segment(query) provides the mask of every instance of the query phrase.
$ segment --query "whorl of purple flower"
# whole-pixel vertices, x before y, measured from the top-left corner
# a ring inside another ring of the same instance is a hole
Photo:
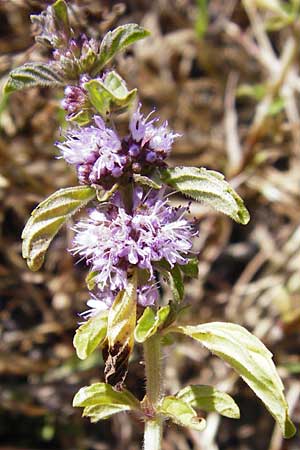
[[[128,142],[132,141],[131,145],[135,148],[135,145],[138,144],[139,150],[143,155],[146,162],[151,163],[160,163],[166,159],[170,152],[174,139],[181,136],[180,134],[174,133],[168,129],[168,123],[166,120],[160,127],[155,127],[154,123],[158,121],[158,118],[149,119],[154,111],[152,111],[146,118],[140,111],[141,105],[140,103],[137,109],[132,116],[129,127],[131,135],[128,138]]]
[[[100,46],[99,42],[92,38],[90,40],[84,33],[75,38],[71,38],[65,46],[56,48],[53,53],[53,58],[56,65],[65,75],[69,79],[77,81],[80,75],[91,72],[97,60],[99,53]]]
[[[188,261],[188,255],[192,247],[192,240],[196,233],[195,228],[184,216],[187,208],[173,208],[163,197],[164,191],[156,192],[151,191],[145,197],[140,187],[134,189],[134,201],[132,214],[127,213],[120,197],[116,192],[111,203],[93,210],[90,214],[88,219],[80,221],[75,227],[75,235],[73,244],[72,253],[77,254],[98,274],[95,279],[98,292],[96,296],[110,306],[115,295],[127,286],[128,273],[135,267],[146,270],[148,274],[148,280],[145,285],[139,286],[138,301],[143,306],[154,304],[158,296],[155,284],[154,263],[164,260],[172,267],[176,264],[185,265]]]
[[[168,130],[167,122],[160,126],[153,126],[158,119],[149,120],[149,116],[145,118],[141,113],[139,106],[132,116],[129,127],[131,133],[124,138],[119,137],[115,131],[107,127],[100,116],[94,116],[94,125],[83,127],[71,127],[65,136],[66,140],[56,144],[67,162],[76,166],[80,183],[85,184],[97,184],[107,188],[111,187],[116,181],[116,179],[126,175],[130,177],[134,173],[148,173],[156,167],[164,165],[164,161],[169,154],[175,138],[181,136]],[[66,88],[66,93],[69,98],[66,102],[65,107],[71,110],[74,106],[73,101],[81,98],[80,88]]]
[[[83,109],[86,102],[86,93],[84,89],[78,86],[68,86],[65,90],[65,96],[61,103],[61,105],[65,110],[68,114],[67,119],[71,117],[78,112]]]
[[[79,180],[83,184],[99,184],[100,179],[107,182],[107,179],[113,179],[122,175],[126,161],[126,156],[121,154],[121,142],[116,134],[113,130],[106,127],[103,120],[100,116],[95,116],[94,121],[96,126],[83,127],[74,127],[65,135],[66,139],[64,142],[57,142],[56,145],[60,150],[64,159],[69,163],[76,166]]]

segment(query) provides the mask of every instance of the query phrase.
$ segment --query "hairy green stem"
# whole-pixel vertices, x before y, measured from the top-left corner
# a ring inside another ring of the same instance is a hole
[[[146,377],[146,392],[150,411],[155,411],[156,408],[162,396],[162,387],[161,364],[161,338],[159,335],[155,335],[145,341],[144,346],[145,373]],[[144,445],[144,450],[161,450],[162,432],[162,421],[161,417],[157,416],[152,417],[150,413],[151,418],[145,422]]]

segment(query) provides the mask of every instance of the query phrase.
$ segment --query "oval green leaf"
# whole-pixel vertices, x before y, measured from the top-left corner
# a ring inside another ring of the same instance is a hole
[[[217,172],[203,168],[189,167],[176,167],[161,170],[161,178],[165,183],[197,201],[201,202],[229,216],[238,223],[247,224],[250,218],[249,213],[240,197],[225,180],[223,175]]]
[[[22,236],[23,241],[22,250],[23,257],[27,259],[27,264],[31,270],[36,271],[40,268],[43,263],[45,254],[52,240],[64,223],[81,208],[94,198],[96,194],[95,189],[85,186],[78,186],[59,190],[53,194],[37,206],[33,211],[23,231]]]
[[[62,78],[55,68],[56,67],[49,64],[35,63],[27,63],[22,66],[15,69],[10,72],[9,77],[4,87],[4,93],[9,94],[15,91],[36,86],[58,86],[63,84],[63,80]]]
[[[202,431],[206,426],[206,422],[204,418],[198,417],[196,411],[187,403],[183,400],[172,396],[168,396],[163,398],[157,409],[157,411],[171,420],[175,423],[181,426],[190,428],[198,431]]]
[[[192,385],[184,388],[177,393],[175,397],[184,401],[194,408],[203,410],[207,412],[217,412],[225,417],[237,419],[240,417],[240,413],[239,408],[231,396],[224,392],[219,391],[212,386],[200,385]]]
[[[101,346],[106,337],[107,329],[107,321],[108,313],[109,312],[105,311],[91,318],[84,323],[77,329],[73,340],[73,344],[76,350],[77,355],[80,359],[84,360],[91,354],[92,354],[97,347]]]
[[[112,415],[123,411],[136,410],[140,410],[140,403],[129,391],[125,390],[121,392],[115,391],[109,384],[103,383],[96,383],[89,386],[81,388],[75,396],[73,400],[73,407],[84,407],[83,416],[89,417],[92,423],[104,419],[106,419]]]
[[[118,27],[112,31],[109,31],[104,37],[101,44],[100,50],[100,54],[97,61],[96,66],[93,71],[93,75],[96,75],[118,52],[123,50],[127,47],[135,42],[148,36],[150,33],[142,27],[136,24],[127,24]]]
[[[177,327],[176,331],[183,333],[195,339],[201,343],[213,353],[228,363],[242,378],[262,401],[279,425],[285,438],[291,437],[295,434],[296,430],[288,415],[288,406],[283,393],[284,389],[283,385],[272,359],[272,354],[259,339],[242,327],[231,323],[214,322],[195,326],[181,326]]]

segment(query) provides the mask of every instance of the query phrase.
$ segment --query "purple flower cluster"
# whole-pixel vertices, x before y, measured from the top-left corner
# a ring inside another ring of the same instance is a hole
[[[74,86],[70,85],[66,87],[64,94],[65,94],[63,101],[62,99],[61,105],[67,113],[67,119],[69,120],[72,116],[81,111],[88,105],[86,91],[83,86],[84,82],[88,81],[88,76],[83,76],[80,81],[79,86]]]
[[[135,267],[146,270],[148,277],[148,282],[138,288],[138,302],[143,306],[153,304],[157,300],[158,294],[155,283],[154,264],[164,259],[172,268],[176,263],[182,265],[188,262],[187,256],[192,248],[192,238],[196,234],[193,224],[183,217],[187,208],[172,208],[163,197],[164,190],[157,192],[149,191],[145,196],[141,187],[134,190],[133,208],[131,214],[126,211],[119,194],[115,194],[112,201],[108,204],[93,210],[90,214],[88,219],[80,221],[75,227],[75,234],[72,252],[83,258],[93,271],[97,272],[95,279],[97,287],[97,297],[109,307],[112,303],[116,294],[127,286],[128,271]]]
[[[56,48],[53,52],[53,58],[58,68],[64,73],[67,78],[77,81],[80,75],[90,73],[93,69],[99,55],[100,46],[98,41],[92,38],[90,39],[84,34],[80,34],[78,37],[69,39],[68,43],[64,47]]]
[[[153,126],[158,119],[149,120],[149,116],[145,118],[141,112],[139,106],[132,116],[129,126],[130,133],[123,139],[112,129],[107,127],[100,116],[94,116],[94,124],[80,128],[73,127],[66,133],[64,142],[56,143],[62,155],[67,162],[76,166],[79,180],[83,184],[94,184],[109,188],[115,183],[117,179],[124,176],[131,177],[133,173],[148,174],[155,167],[164,165],[164,161],[169,154],[175,138],[179,136],[168,129],[168,123],[166,122],[159,126]],[[80,88],[72,89],[66,89],[69,97],[67,108],[72,109],[72,98],[81,98]]]

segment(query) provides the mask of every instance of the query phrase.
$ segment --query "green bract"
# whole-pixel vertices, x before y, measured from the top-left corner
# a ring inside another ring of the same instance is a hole
[[[162,185],[158,183],[153,178],[146,177],[148,176],[143,176],[139,174],[133,174],[133,178],[135,183],[152,188],[153,189],[157,189],[157,190],[162,188]]]
[[[27,263],[30,269],[34,271],[38,270],[43,263],[45,254],[52,240],[64,223],[74,214],[96,196],[96,192],[93,188],[85,186],[78,186],[59,190],[53,194],[41,203],[32,211],[31,216],[24,229],[22,235],[23,242],[22,249],[22,256],[27,259]]]
[[[284,437],[288,438],[294,435],[296,430],[288,415],[288,407],[283,392],[283,385],[279,377],[272,359],[272,355],[260,340],[250,333],[244,328],[238,325],[230,323],[213,322],[196,326],[180,326],[173,330],[185,334],[197,340],[211,351],[229,364],[236,371],[263,402],[280,426],[282,430]]]
[[[108,312],[104,311],[93,317],[92,317],[80,326],[76,331],[73,342],[78,357],[83,360],[93,353],[96,348],[101,345],[106,338],[107,328],[107,322]]]
[[[128,91],[124,80],[114,71],[110,71],[105,77],[104,81],[97,79],[90,80],[83,85],[88,92],[90,101],[97,111],[104,116],[110,111],[111,105],[122,107],[127,106],[135,97],[137,90],[135,89]]]
[[[161,170],[161,177],[164,182],[182,193],[219,211],[229,216],[237,222],[243,224],[247,224],[250,218],[242,199],[238,195],[225,180],[221,173],[203,168],[189,167],[175,167]]]
[[[84,407],[83,416],[86,416],[90,418],[91,422],[96,422],[102,419],[106,419],[112,415],[123,411],[136,410],[140,410],[140,405],[138,400],[127,390],[120,392],[115,391],[109,384],[103,383],[96,383],[86,387],[81,388],[75,396],[73,402],[73,407]]]

